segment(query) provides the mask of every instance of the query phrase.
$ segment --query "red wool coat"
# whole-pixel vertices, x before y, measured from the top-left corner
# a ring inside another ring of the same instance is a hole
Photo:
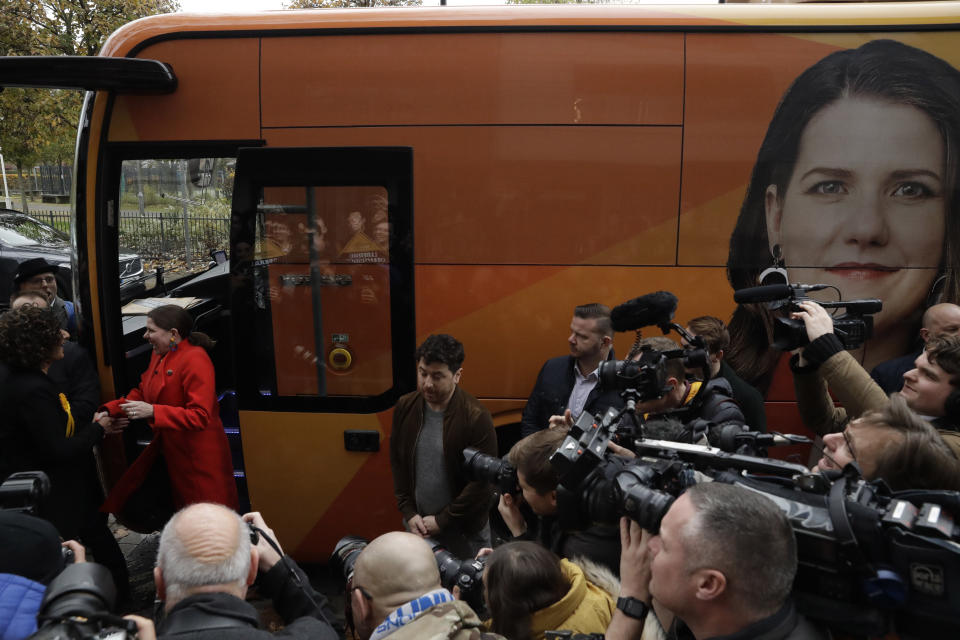
[[[216,502],[235,509],[239,506],[228,441],[221,422],[215,390],[214,368],[205,350],[185,340],[179,343],[177,350],[161,355],[154,353],[138,387],[131,390],[126,396],[103,405],[112,417],[126,417],[119,406],[128,399],[144,401],[154,406],[154,416],[148,422],[153,430],[153,437],[149,445],[118,481],[102,507],[103,511],[117,513],[137,488],[142,484],[161,451],[168,467],[175,509],[197,502]]]

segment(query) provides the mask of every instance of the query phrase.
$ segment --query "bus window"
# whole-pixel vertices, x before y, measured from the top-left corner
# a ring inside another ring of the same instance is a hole
[[[157,269],[161,267],[165,284],[184,282],[209,268],[215,253],[229,249],[230,204],[232,196],[235,158],[143,159],[122,161],[119,189],[120,214],[119,221],[119,239],[121,266],[125,255],[138,254],[143,264],[142,273],[121,273],[123,303],[154,288]]]
[[[238,197],[234,201],[232,278],[238,371],[247,371],[245,397],[256,403],[294,400],[301,403],[320,402],[319,406],[374,410],[381,404],[368,399],[398,396],[398,373],[406,366],[412,373],[412,347],[406,355],[396,350],[398,333],[403,343],[413,343],[411,296],[402,294],[412,283],[411,230],[407,189],[399,189],[375,167],[358,167],[356,173],[345,174],[342,162],[332,173],[324,170],[322,158],[304,159],[303,150],[296,150],[297,159],[244,173],[243,163],[238,161]],[[250,150],[257,157],[285,150]],[[409,175],[403,163],[395,173]]]

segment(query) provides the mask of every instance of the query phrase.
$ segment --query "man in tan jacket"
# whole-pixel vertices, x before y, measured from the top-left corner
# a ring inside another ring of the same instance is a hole
[[[849,431],[848,423],[870,411],[884,410],[891,400],[856,360],[846,351],[833,331],[833,320],[822,307],[813,301],[799,302],[801,309],[792,316],[804,321],[810,343],[791,358],[797,402],[804,424],[820,435]],[[904,388],[900,394],[907,406],[939,431],[939,435],[957,457],[960,452],[960,348],[960,338],[953,336],[930,338],[926,348],[915,360],[915,368],[904,374]],[[834,394],[841,406],[835,407],[830,392]]]

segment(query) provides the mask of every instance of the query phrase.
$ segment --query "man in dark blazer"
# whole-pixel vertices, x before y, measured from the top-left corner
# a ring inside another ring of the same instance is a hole
[[[550,359],[543,366],[539,373],[533,390],[524,409],[521,424],[521,436],[525,437],[537,431],[548,428],[550,416],[563,414],[569,409],[574,422],[585,411],[592,415],[604,411],[610,406],[623,407],[623,402],[617,390],[600,390],[598,382],[598,369],[600,362],[613,358],[613,333],[608,306],[597,303],[591,303],[575,307],[568,340],[569,355]]]

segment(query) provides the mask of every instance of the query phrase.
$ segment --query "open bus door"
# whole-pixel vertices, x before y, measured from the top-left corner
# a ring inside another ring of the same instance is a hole
[[[237,152],[230,239],[231,304],[234,365],[243,450],[286,450],[294,440],[299,450],[281,456],[246,456],[249,494],[255,509],[295,502],[292,485],[326,485],[330,503],[302,505],[305,518],[298,525],[302,548],[330,548],[337,521],[348,516],[356,530],[371,534],[397,525],[390,488],[388,454],[389,410],[400,395],[415,389],[415,344],[413,257],[413,153],[411,148],[357,147],[353,148],[242,148]],[[371,509],[358,512],[356,500],[364,498]]]

